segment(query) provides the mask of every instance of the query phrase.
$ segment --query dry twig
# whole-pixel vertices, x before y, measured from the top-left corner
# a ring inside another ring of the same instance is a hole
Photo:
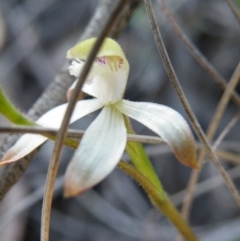
[[[157,23],[153,10],[152,5],[150,0],[144,0],[144,1],[149,18],[153,33],[156,44],[160,55],[169,78],[182,104],[188,117],[191,124],[195,132],[209,154],[213,162],[217,169],[224,179],[226,184],[234,198],[237,204],[240,206],[240,197],[236,188],[230,177],[229,177],[219,161],[217,156],[210,144],[202,129],[197,120],[185,96],[177,77],[175,72],[172,66],[163,41]]]
[[[56,136],[58,132],[58,130],[50,128],[36,127],[26,127],[19,126],[15,127],[0,127],[0,133],[30,133],[34,134],[51,135]],[[164,140],[161,139],[163,138],[153,136],[141,135],[128,134],[127,136],[127,140],[129,141],[145,143],[150,144],[166,144]],[[75,130],[69,129],[67,133],[67,137],[72,138],[80,139],[84,135],[84,131],[82,130]]]
[[[174,31],[178,36],[180,39],[184,44],[188,50],[196,60],[208,73],[221,87],[224,91],[227,85],[227,82],[213,66],[206,58],[196,47],[194,44],[187,36],[181,28],[172,14],[164,0],[158,0],[159,5],[163,13],[172,27]],[[238,106],[240,106],[240,99],[239,95],[235,92],[231,93],[233,99]]]
[[[230,8],[238,21],[240,24],[240,14],[238,10],[237,11],[236,7],[232,1],[233,0],[226,0]]]
[[[240,63],[239,63],[231,79],[228,84],[226,89],[217,107],[214,115],[207,131],[207,137],[210,142],[214,136],[216,130],[218,126],[226,108],[231,96],[239,80],[240,76]],[[185,196],[182,208],[182,213],[183,217],[187,220],[188,218],[189,212],[191,205],[196,183],[198,179],[200,172],[198,171],[192,171],[189,181],[187,191],[188,189],[186,196]],[[201,166],[205,157],[206,153],[206,149],[202,149],[199,156],[199,165]],[[213,148],[216,149],[215,145]],[[223,169],[224,171],[223,167],[220,169]]]

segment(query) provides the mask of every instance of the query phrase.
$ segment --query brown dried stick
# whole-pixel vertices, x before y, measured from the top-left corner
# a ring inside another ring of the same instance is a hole
[[[196,47],[190,39],[185,35],[183,31],[178,24],[168,7],[164,0],[158,0],[159,5],[163,13],[172,27],[174,31],[178,36],[184,44],[188,50],[193,56],[196,60],[209,74],[221,87],[224,91],[227,85],[227,82],[205,57]],[[240,99],[239,95],[235,92],[231,93],[232,98],[237,105],[240,106]]]
[[[240,24],[240,15],[239,10],[238,12],[236,5],[231,1],[233,0],[226,0],[230,8],[238,21]]]
[[[218,126],[226,108],[231,96],[240,78],[240,63],[239,63],[233,74],[221,99],[216,109],[215,113],[207,131],[207,137],[210,142],[213,139],[215,132]],[[187,220],[189,215],[189,211],[191,207],[194,192],[196,184],[197,181],[200,173],[199,171],[192,171],[188,185],[182,208],[182,213],[183,217]],[[206,154],[206,150],[202,149],[199,156],[199,165],[202,165],[204,159]]]
[[[1,126],[0,129],[0,133],[24,133],[22,134],[28,133],[45,135],[49,135],[56,136],[58,132],[58,129],[39,127],[24,127],[20,126],[8,127]],[[127,140],[129,141],[136,142],[152,144],[166,144],[166,143],[163,139],[159,137],[153,136],[142,135],[128,134],[127,136]],[[72,138],[81,139],[84,134],[85,131],[81,130],[68,129],[67,137]]]
[[[240,197],[236,188],[234,184],[221,164],[216,154],[210,144],[202,129],[197,120],[185,96],[172,65],[167,52],[158,27],[155,15],[153,11],[152,5],[150,0],[144,0],[145,5],[148,15],[153,33],[154,38],[160,55],[169,78],[182,104],[192,126],[199,139],[203,143],[204,147],[209,154],[215,166],[219,172],[222,176],[229,190],[233,196],[239,207],[240,205]]]

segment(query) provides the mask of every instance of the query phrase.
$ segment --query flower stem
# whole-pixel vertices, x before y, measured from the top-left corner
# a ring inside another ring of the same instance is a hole
[[[148,195],[153,204],[172,222],[182,235],[187,241],[197,241],[198,239],[192,230],[183,219],[179,213],[176,209],[172,204],[162,189],[162,193],[160,193],[157,189],[143,174],[138,171],[132,166],[131,165],[126,163],[127,162],[120,161],[117,167],[129,175],[138,183],[139,183]]]
[[[179,213],[168,198],[156,173],[141,143],[127,142],[126,150],[132,161],[136,169],[127,163],[121,162],[118,165],[119,168],[128,174],[144,188],[150,199],[157,208],[162,211],[162,212],[176,227],[179,231],[187,240],[192,241],[198,240],[191,229],[183,219]],[[135,134],[128,117],[124,116],[125,123],[127,130],[128,134]]]
[[[134,142],[128,141],[126,146],[126,150],[134,165],[137,169],[138,170],[157,188],[160,193],[164,194],[163,188],[155,171],[150,161],[148,156],[145,151],[142,144]],[[131,125],[130,121],[128,117],[124,115],[125,126],[126,126],[128,135],[129,134],[135,134],[135,133]]]

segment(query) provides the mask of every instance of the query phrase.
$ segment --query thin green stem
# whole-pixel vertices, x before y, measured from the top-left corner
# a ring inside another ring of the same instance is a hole
[[[124,162],[119,162],[118,167],[127,173],[144,188],[150,199],[157,208],[162,211],[165,216],[174,224],[179,231],[186,239],[190,241],[197,240],[196,236],[194,234],[190,228],[185,222],[168,198],[156,173],[141,143],[127,142],[126,150],[132,161],[135,167],[135,168],[129,165]],[[135,133],[132,127],[128,117],[124,116],[125,124],[127,128],[127,132],[131,134]]]
[[[148,156],[145,151],[141,143],[129,142],[127,142],[126,149],[127,152],[130,158],[137,170],[141,172],[147,179],[151,181],[157,189],[163,195],[165,195],[164,192],[163,188],[157,175],[150,161]],[[135,134],[135,133],[131,125],[129,118],[126,116],[124,116],[125,125],[127,129],[127,133],[130,134]]]
[[[197,241],[198,239],[192,230],[183,219],[179,213],[165,194],[163,196],[163,193],[159,193],[159,192],[155,185],[152,184],[143,174],[139,172],[132,166],[122,161],[118,164],[118,168],[120,169],[129,175],[139,184],[140,184],[148,195],[153,204],[172,222],[182,235],[188,241]]]

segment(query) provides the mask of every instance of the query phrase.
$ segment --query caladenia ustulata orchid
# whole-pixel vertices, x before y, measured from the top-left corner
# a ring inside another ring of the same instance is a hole
[[[174,110],[166,106],[152,103],[140,102],[134,102],[123,99],[129,72],[129,64],[119,44],[110,38],[106,38],[93,64],[83,87],[82,91],[95,98],[78,101],[71,119],[71,123],[90,113],[102,108],[101,112],[95,120],[90,125],[87,129],[73,157],[68,166],[65,176],[65,196],[69,197],[78,195],[98,183],[103,179],[115,168],[123,153],[127,142],[127,132],[124,120],[125,115],[140,122],[156,133],[170,146],[178,160],[189,167],[198,168],[196,157],[196,149],[194,140],[190,130],[186,122],[181,115]],[[25,156],[48,139],[44,136],[32,134],[24,134],[18,141],[5,155],[2,161],[2,165],[18,160]],[[69,68],[70,74],[78,78],[89,54],[96,40],[97,39],[93,38],[84,41],[78,44],[67,52],[67,58],[72,60],[71,64]],[[41,117],[37,122],[37,124],[47,127],[59,128],[65,113],[68,104],[66,103],[50,110]],[[69,89],[67,96],[69,99],[76,84],[75,82]]]

